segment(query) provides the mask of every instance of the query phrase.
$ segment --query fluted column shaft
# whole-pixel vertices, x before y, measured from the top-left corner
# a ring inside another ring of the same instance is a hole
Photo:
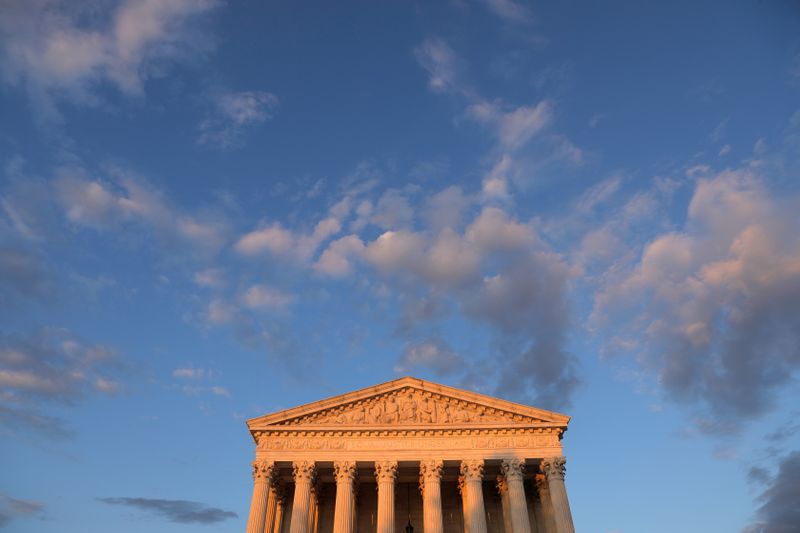
[[[511,519],[511,514],[508,493],[508,485],[504,476],[500,475],[497,478],[497,489],[501,499],[504,530],[505,533],[513,533],[513,527]]]
[[[311,493],[309,506],[308,521],[308,533],[315,533],[315,528],[316,520],[318,509],[318,494],[317,489],[319,488],[312,484]]]
[[[274,523],[272,528],[266,533],[281,533],[285,508],[285,496],[282,490],[278,490],[276,496],[276,507]]]
[[[464,499],[464,506],[467,516],[465,516],[465,524],[467,524],[467,533],[487,533],[487,529],[483,495],[482,486],[482,481],[484,464],[483,460],[468,460],[462,462],[460,470],[464,480],[464,486],[462,496]]]
[[[424,533],[443,533],[443,521],[441,495],[441,478],[443,466],[443,461],[439,460],[429,460],[420,462],[420,487],[422,491],[423,499],[423,529]]]
[[[267,503],[268,495],[270,491],[275,467],[274,462],[263,460],[257,460],[252,463],[254,484],[252,497],[246,532],[249,533],[264,533],[267,510]]]
[[[541,467],[547,479],[549,487],[556,527],[556,533],[574,533],[574,527],[564,482],[564,478],[566,469],[565,464],[567,460],[563,457],[555,457],[542,460]]]
[[[553,511],[553,506],[550,494],[549,485],[544,474],[537,474],[535,478],[537,490],[539,497],[541,512],[541,520],[544,533],[556,533],[557,529],[556,528],[555,519]]]
[[[458,483],[458,490],[462,500],[462,513],[464,525],[464,532],[467,533],[471,531],[471,527],[470,522],[471,514],[469,510],[468,504],[468,500],[467,496],[466,491],[465,479],[463,475],[459,475],[457,483]]]
[[[295,487],[292,509],[290,527],[290,533],[308,533],[310,518],[311,491],[316,473],[314,461],[297,461],[293,463]]]
[[[277,506],[277,497],[275,488],[273,484],[269,491],[267,499],[265,524],[263,531],[265,533],[271,533],[274,528],[274,524]]]
[[[394,491],[397,474],[398,463],[395,461],[380,461],[375,463],[375,471],[378,489],[377,533],[394,533],[395,530],[394,525]]]
[[[501,468],[508,486],[509,509],[513,533],[531,533],[530,520],[528,514],[527,504],[524,491],[523,480],[525,465],[524,461],[517,459],[508,459],[502,461]]]
[[[356,463],[351,461],[334,462],[334,472],[336,480],[336,493],[334,517],[333,533],[353,533],[354,529],[354,482],[357,472],[356,467]]]

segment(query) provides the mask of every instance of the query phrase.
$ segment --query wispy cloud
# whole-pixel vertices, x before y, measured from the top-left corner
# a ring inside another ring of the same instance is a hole
[[[777,390],[798,370],[800,355],[800,229],[796,215],[798,198],[773,196],[751,168],[714,173],[701,169],[683,228],[656,236],[645,244],[636,264],[626,275],[612,274],[596,295],[594,317],[597,326],[608,328],[614,324],[602,318],[613,316],[631,327],[622,337],[643,333],[645,351],[639,355],[644,366],[657,374],[659,382],[671,397],[698,407],[698,426],[705,431],[728,430],[769,410]],[[713,417],[715,424],[705,422]]]
[[[6,4],[0,23],[0,37],[3,43],[0,64],[5,82],[25,88],[35,104],[38,115],[46,119],[60,118],[56,103],[62,100],[93,106],[103,100],[100,89],[104,85],[113,86],[126,95],[142,95],[146,79],[159,74],[152,66],[156,61],[175,60],[193,56],[208,46],[209,39],[198,39],[190,23],[192,19],[212,9],[218,2],[210,0],[126,0],[111,10],[68,3],[64,4],[42,0]]]
[[[484,181],[490,198],[508,197],[510,183],[527,183],[535,169],[560,164],[575,166],[583,164],[585,157],[584,152],[563,134],[558,134],[551,131],[557,103],[554,99],[545,99],[529,104],[512,104],[498,98],[489,98],[473,87],[466,79],[464,62],[452,48],[442,38],[428,38],[413,50],[419,65],[428,73],[428,84],[432,91],[448,95],[463,102],[465,116],[484,127],[496,140],[492,149],[493,169],[488,173],[496,175]],[[486,1],[491,10],[518,20],[526,19],[527,8],[511,1]]]
[[[201,214],[185,212],[169,202],[163,192],[150,184],[143,178],[127,168],[112,166],[102,170],[103,178],[97,177],[82,167],[61,168],[53,184],[56,200],[67,220],[76,226],[102,230],[119,230],[124,223],[132,222],[156,233],[163,243],[171,245],[180,244],[187,246],[194,252],[203,255],[213,255],[225,245],[230,231],[225,216],[213,210]]]
[[[243,138],[247,129],[271,119],[278,107],[278,98],[273,94],[262,91],[243,91],[245,92],[226,93],[219,96],[213,104],[214,108],[209,117],[199,124],[200,134],[198,138],[198,143],[224,149],[238,146],[243,143]]]
[[[117,505],[131,507],[160,517],[170,522],[185,524],[216,524],[232,518],[239,517],[236,513],[209,506],[199,502],[180,500],[121,497],[104,497],[97,500],[110,505]]]
[[[20,427],[60,434],[66,432],[60,420],[56,418],[40,414],[40,410],[47,404],[71,405],[89,394],[114,395],[122,391],[122,383],[115,378],[121,369],[122,361],[113,349],[104,345],[90,345],[82,343],[70,331],[60,328],[45,328],[26,336],[0,336],[0,416],[5,430],[12,431]]]
[[[741,533],[778,533],[794,531],[800,523],[800,480],[800,451],[794,451],[783,458],[779,463],[778,472],[758,499],[762,503],[757,512],[757,521],[744,529]],[[766,478],[766,474],[759,476],[760,480]]]
[[[34,501],[14,498],[4,494],[0,494],[0,528],[7,526],[14,520],[19,518],[32,517],[43,518],[44,504]]]
[[[405,348],[395,367],[395,372],[406,374],[416,369],[429,369],[440,375],[454,375],[464,363],[463,359],[442,339],[437,336],[420,342],[409,343]]]
[[[508,22],[520,24],[529,23],[534,20],[533,13],[530,8],[520,3],[513,0],[480,0],[487,8],[491,12],[502,19]]]
[[[443,40],[439,38],[428,38],[414,49],[415,57],[428,75],[428,86],[435,92],[463,92],[460,69],[461,60],[452,48]]]

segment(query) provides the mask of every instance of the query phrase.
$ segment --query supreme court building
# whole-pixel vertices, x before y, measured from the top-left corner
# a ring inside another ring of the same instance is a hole
[[[407,377],[249,420],[247,424],[256,446],[253,468],[254,485],[246,533],[403,533],[508,533],[575,533],[564,482],[565,467],[561,439],[569,421],[567,416],[413,378]]]

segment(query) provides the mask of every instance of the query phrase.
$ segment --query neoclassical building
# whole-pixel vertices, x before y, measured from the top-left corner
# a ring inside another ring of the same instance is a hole
[[[564,482],[565,462],[560,441],[570,420],[567,416],[413,378],[407,377],[249,420],[247,424],[256,446],[253,468],[254,485],[246,533],[402,533],[480,533],[574,533],[574,529]]]

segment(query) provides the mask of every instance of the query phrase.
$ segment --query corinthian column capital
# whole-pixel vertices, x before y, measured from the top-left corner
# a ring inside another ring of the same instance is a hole
[[[501,464],[501,469],[507,480],[522,480],[525,472],[525,461],[515,458],[504,459]]]
[[[420,462],[420,475],[421,481],[428,480],[426,479],[440,480],[443,469],[443,460],[425,460]]]
[[[440,481],[443,468],[443,460],[423,460],[420,463],[419,490],[424,496],[426,484]]]
[[[557,479],[564,480],[566,469],[566,458],[562,456],[560,457],[554,457],[542,459],[541,464],[541,471],[544,473],[548,480]]]
[[[481,481],[483,476],[484,468],[484,461],[481,459],[473,459],[471,460],[466,460],[461,463],[460,472],[466,482],[473,481]]]
[[[377,461],[375,464],[375,473],[377,482],[395,482],[397,475],[398,465],[397,461]]]
[[[293,464],[294,481],[304,480],[313,483],[316,475],[315,461],[295,461]]]
[[[277,472],[276,470],[274,461],[262,460],[255,460],[252,464],[252,474],[255,483],[272,481]]]
[[[337,483],[348,483],[352,484],[355,480],[357,476],[357,467],[355,461],[335,461],[333,465],[335,478]]]

